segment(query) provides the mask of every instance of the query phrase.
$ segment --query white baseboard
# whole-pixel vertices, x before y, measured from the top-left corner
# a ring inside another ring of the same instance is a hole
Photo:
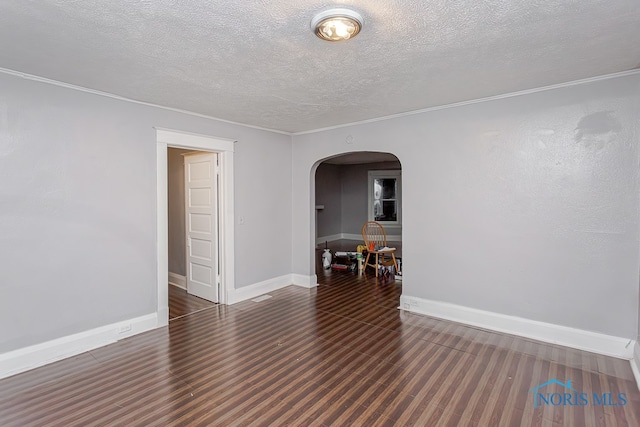
[[[158,327],[157,314],[155,313],[115,323],[31,346],[0,354],[0,378],[4,378],[91,350],[113,343],[121,339],[153,329]]]
[[[310,276],[295,274],[288,274],[263,281],[231,291],[228,294],[227,304],[231,305],[242,301],[249,300],[273,291],[289,286],[294,285],[306,288],[312,288],[317,286],[317,279],[316,275],[310,275]]]
[[[634,341],[627,338],[617,337],[518,317],[500,314],[443,302],[429,300],[403,295],[400,300],[400,308],[408,311],[453,321],[495,331],[528,338],[614,357],[629,360],[634,358]]]
[[[339,240],[349,240],[362,241],[363,239],[361,234],[345,233],[341,233],[333,235],[330,236],[320,237],[316,239],[316,245],[323,243],[327,240],[329,242]],[[387,234],[387,242],[402,242],[402,235],[397,235]]]
[[[639,390],[640,390],[640,342],[636,341],[634,347],[634,353],[633,357],[630,362],[633,373]]]
[[[157,313],[157,328],[165,326],[167,326],[169,322],[169,310],[168,306],[163,308],[159,309]]]
[[[336,234],[327,236],[316,237],[316,245],[323,244],[321,243],[335,241],[343,239],[343,234],[339,233],[340,234]]]
[[[360,234],[342,233],[341,235],[341,239],[352,240],[362,241],[363,239],[362,235]],[[387,242],[401,242],[402,240],[402,235],[387,234]]]
[[[291,274],[288,274],[263,281],[237,289],[228,292],[227,299],[227,304],[230,305],[256,297],[282,288],[288,286],[292,285],[292,281]]]
[[[363,241],[363,239],[362,234],[342,233],[341,235],[341,239]]]
[[[341,235],[341,239],[352,240],[362,241],[363,239],[362,235],[360,234],[342,233]],[[402,240],[402,235],[387,234],[387,242],[401,242]]]
[[[169,284],[173,285],[185,290],[187,289],[186,277],[182,275],[176,274],[178,273],[169,272],[168,275],[168,280]]]
[[[292,274],[292,282],[294,285],[306,288],[313,288],[318,286],[317,280],[317,276],[315,274],[311,275]]]

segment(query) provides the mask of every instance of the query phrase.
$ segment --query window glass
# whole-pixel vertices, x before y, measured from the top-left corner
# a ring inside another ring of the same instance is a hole
[[[369,197],[370,208],[369,219],[384,223],[400,223],[400,205],[401,201],[400,196],[400,171],[392,170],[387,170],[383,171],[369,171],[369,186],[370,190]]]

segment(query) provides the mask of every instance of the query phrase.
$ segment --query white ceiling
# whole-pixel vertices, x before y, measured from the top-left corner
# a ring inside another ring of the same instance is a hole
[[[155,104],[185,110],[240,123],[289,132],[311,130],[628,70],[640,67],[640,5],[638,0],[397,0],[378,1],[350,0],[331,2],[315,0],[229,1],[215,0],[1,0],[0,5],[0,67]],[[356,38],[344,43],[328,43],[315,38],[308,25],[314,14],[335,4],[352,8],[364,16],[364,28]]]

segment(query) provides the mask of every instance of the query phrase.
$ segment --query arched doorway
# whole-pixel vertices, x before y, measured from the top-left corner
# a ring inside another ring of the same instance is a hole
[[[383,224],[387,233],[389,243],[397,247],[397,254],[401,259],[402,233],[402,197],[401,164],[398,158],[390,153],[362,151],[347,153],[331,157],[320,161],[313,175],[313,186],[315,190],[314,223],[315,232],[313,241],[316,264],[316,273],[320,283],[322,277],[337,271],[345,265],[348,271],[354,271],[356,266],[349,258],[341,258],[336,262],[335,253],[356,252],[357,246],[363,243],[361,232],[363,224],[370,220],[375,220]],[[334,264],[338,264],[338,268],[323,269],[321,259],[324,249],[329,249],[333,255]]]

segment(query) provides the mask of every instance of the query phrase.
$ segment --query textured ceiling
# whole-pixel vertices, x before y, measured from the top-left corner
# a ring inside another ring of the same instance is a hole
[[[366,20],[361,34],[346,43],[325,43],[314,36],[308,26],[312,16],[336,3],[312,0],[232,1],[210,0],[1,0],[0,5],[0,67],[156,104],[185,110],[236,122],[289,132],[296,132],[321,128],[638,68],[640,64],[640,8],[638,0],[438,0],[339,1],[339,5],[357,10]]]

